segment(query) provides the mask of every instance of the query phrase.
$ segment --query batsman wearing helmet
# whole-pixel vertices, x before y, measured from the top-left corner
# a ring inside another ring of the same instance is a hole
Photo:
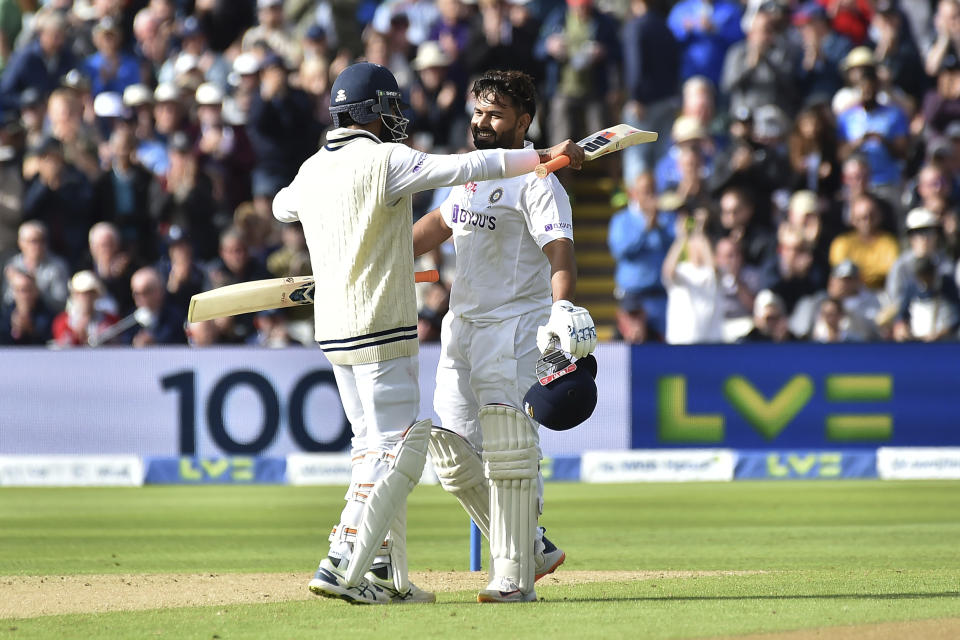
[[[554,344],[577,358],[588,356],[596,346],[596,329],[588,310],[572,305],[577,275],[573,244],[572,217],[568,196],[554,175],[541,179],[529,174],[479,183],[470,181],[455,187],[441,207],[420,219],[413,228],[415,255],[431,250],[452,235],[457,257],[449,311],[442,323],[441,347],[434,406],[444,428],[434,427],[428,447],[443,488],[455,495],[489,541],[492,561],[491,583],[477,595],[480,602],[519,602],[536,600],[534,581],[551,572],[564,561],[564,553],[544,537],[537,521],[543,506],[538,425],[523,412],[523,396],[536,380],[535,369],[539,357]],[[476,148],[484,150],[533,148],[524,138],[535,113],[535,88],[530,77],[518,71],[488,71],[471,88],[476,102],[470,126]]]
[[[330,549],[308,586],[313,593],[354,603],[381,604],[435,601],[434,595],[410,584],[407,573],[405,528],[407,495],[421,478],[431,429],[430,420],[417,420],[419,408],[417,318],[414,285],[411,194],[427,189],[530,173],[542,159],[570,155],[576,167],[582,162],[582,151],[570,140],[543,152],[491,150],[453,156],[428,155],[401,144],[408,121],[402,114],[401,94],[394,76],[383,66],[361,62],[344,69],[333,84],[330,111],[335,126],[322,149],[305,161],[292,183],[278,193],[273,202],[273,215],[282,222],[301,221],[316,277],[315,308],[316,339],[333,368],[343,406],[352,427],[352,480],[340,518],[330,535]]]

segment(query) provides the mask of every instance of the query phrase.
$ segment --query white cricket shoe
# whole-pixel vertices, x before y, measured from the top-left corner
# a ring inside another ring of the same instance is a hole
[[[365,578],[372,584],[380,588],[390,596],[392,604],[435,603],[437,598],[434,593],[424,590],[409,581],[407,591],[402,593],[396,589],[392,576],[393,567],[388,564],[376,568],[365,574]]]
[[[526,593],[520,591],[518,585],[509,578],[505,577],[500,577],[492,580],[485,589],[481,590],[478,594],[477,599],[478,603],[495,603],[528,602],[537,601],[537,596],[533,589]]]
[[[336,566],[328,557],[321,561],[313,579],[308,584],[309,591],[323,597],[342,599],[352,604],[390,604],[392,600],[390,595],[379,586],[371,583],[366,577],[362,577],[357,585],[349,586],[344,577],[344,572]]]
[[[558,548],[544,535],[545,531],[545,527],[538,527],[534,543],[535,581],[537,581],[549,574],[554,572],[565,560],[565,554],[562,550]]]

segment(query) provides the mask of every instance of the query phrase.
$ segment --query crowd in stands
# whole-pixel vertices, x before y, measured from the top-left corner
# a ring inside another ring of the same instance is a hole
[[[469,149],[470,81],[489,68],[521,69],[537,79],[541,99],[530,138],[550,144],[620,121],[660,133],[660,140],[620,154],[626,205],[610,222],[609,247],[616,261],[619,338],[632,342],[955,340],[960,326],[958,198],[960,194],[960,0],[664,0],[183,0],[0,0],[0,345],[309,344],[313,338],[310,307],[186,324],[186,309],[193,293],[241,281],[310,274],[310,263],[301,229],[273,221],[271,199],[320,146],[329,127],[330,84],[341,69],[362,58],[392,70],[409,104],[411,144],[424,150],[449,153]],[[434,340],[447,303],[447,284],[421,287],[420,338]],[[443,195],[426,193],[415,200],[415,216],[429,211]]]

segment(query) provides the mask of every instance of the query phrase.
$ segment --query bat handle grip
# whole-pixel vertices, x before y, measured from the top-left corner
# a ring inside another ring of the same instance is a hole
[[[535,168],[535,172],[538,177],[544,178],[551,173],[567,166],[570,164],[570,156],[562,155],[548,161],[548,162],[540,164]]]
[[[437,282],[439,279],[439,274],[438,270],[428,270],[415,272],[415,283],[428,283]]]

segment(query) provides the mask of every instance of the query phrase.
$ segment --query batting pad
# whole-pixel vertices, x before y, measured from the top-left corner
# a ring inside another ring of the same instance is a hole
[[[398,514],[405,511],[407,497],[420,479],[426,459],[428,443],[432,422],[428,419],[416,423],[409,428],[394,450],[390,467],[387,473],[375,483],[367,498],[353,551],[345,576],[348,585],[356,585],[365,572],[369,570],[374,559],[378,553],[388,531],[395,522]],[[401,580],[407,581],[405,574]]]
[[[439,427],[433,427],[428,447],[435,471],[442,487],[448,492],[455,496],[480,530],[484,537],[489,540],[490,516],[490,492],[484,473],[483,463],[480,456],[466,440],[456,433]]]
[[[490,489],[490,526],[489,537],[494,578],[510,577],[525,594],[534,589],[534,540],[537,522],[538,464],[538,435],[530,420],[517,409],[504,405],[485,405],[478,414],[483,437],[483,457],[484,470]]]

